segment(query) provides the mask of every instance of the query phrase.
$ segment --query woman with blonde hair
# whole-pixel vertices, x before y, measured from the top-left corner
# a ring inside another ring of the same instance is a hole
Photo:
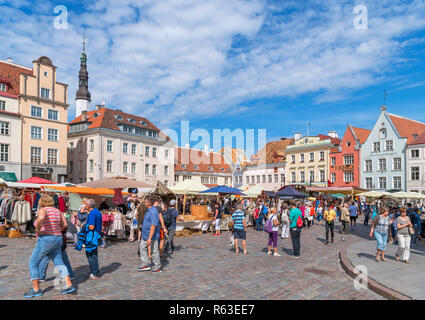
[[[272,207],[268,219],[270,222],[272,228],[270,234],[269,232],[268,249],[268,255],[279,256],[281,255],[277,252],[277,245],[278,235],[279,225],[282,223],[279,223],[276,213],[276,208]],[[271,249],[272,243],[273,245],[273,249],[274,253],[272,253]]]
[[[83,198],[81,202],[81,205],[78,212],[77,217],[79,221],[78,231],[80,231],[81,227],[86,223],[89,213],[89,209],[87,205],[88,198]]]
[[[382,256],[382,261],[386,261],[385,257],[385,253],[388,236],[389,225],[394,222],[388,217],[389,211],[389,207],[385,207],[380,210],[379,215],[376,215],[372,222],[371,230],[369,236],[371,237],[374,235],[377,242],[377,252],[376,261],[380,261],[380,257]]]
[[[63,237],[62,232],[67,226],[67,222],[64,216],[58,209],[54,208],[54,202],[52,197],[47,194],[43,194],[39,201],[39,209],[35,223],[37,239],[37,243],[30,258],[29,263],[30,274],[32,282],[33,288],[23,295],[27,298],[40,296],[43,294],[39,287],[40,271],[40,263],[45,257],[49,257],[53,262],[55,266],[59,271],[67,286],[61,290],[61,294],[68,294],[76,290],[72,285],[68,269],[63,262],[62,255]]]

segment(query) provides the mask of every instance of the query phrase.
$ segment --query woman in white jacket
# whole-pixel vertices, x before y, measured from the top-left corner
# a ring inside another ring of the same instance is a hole
[[[281,216],[282,225],[282,229],[281,238],[284,239],[289,238],[290,229],[289,226],[290,225],[289,218],[289,212],[288,208],[286,204],[285,203],[282,207]]]

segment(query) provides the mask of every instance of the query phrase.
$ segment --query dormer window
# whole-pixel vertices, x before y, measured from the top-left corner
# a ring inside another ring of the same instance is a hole
[[[115,115],[115,118],[118,120],[122,120],[123,118],[121,116],[117,115]]]
[[[198,165],[194,165],[195,170],[199,170],[199,169]]]
[[[97,118],[98,116],[97,112],[96,114],[95,112],[93,115],[93,118]]]
[[[7,85],[4,83],[0,83],[0,91],[2,91],[6,92],[7,90]]]
[[[208,169],[211,171],[213,171],[213,167],[211,166],[210,165]]]
[[[135,121],[136,120],[132,119],[127,120],[132,123],[135,123]]]
[[[348,147],[351,146],[351,142],[347,142],[347,145]]]
[[[186,170],[184,169],[186,169],[186,165],[184,164],[182,164],[182,169]]]
[[[415,139],[418,138],[418,134],[413,134],[413,138]]]
[[[140,121],[140,124],[144,126],[146,125],[146,122],[144,121]]]

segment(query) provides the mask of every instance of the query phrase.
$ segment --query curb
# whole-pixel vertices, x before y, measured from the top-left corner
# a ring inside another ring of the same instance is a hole
[[[368,277],[367,278],[367,287],[374,292],[390,300],[415,300],[411,298],[385,286]],[[355,279],[359,274],[354,271],[354,267],[348,258],[344,249],[339,250],[339,256],[341,265],[344,270],[351,278]]]

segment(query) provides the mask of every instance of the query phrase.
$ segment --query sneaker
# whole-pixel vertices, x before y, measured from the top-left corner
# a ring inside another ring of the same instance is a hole
[[[37,297],[42,295],[43,294],[41,290],[35,291],[33,290],[35,289],[31,289],[23,295],[25,296],[23,297],[28,298]]]
[[[272,252],[270,251],[268,251],[268,255],[272,255]]]
[[[89,280],[96,280],[100,278],[96,276],[95,276],[92,274],[90,274]]]
[[[151,270],[151,267],[147,266],[142,266],[144,267],[140,267],[136,270],[141,271],[147,271]]]
[[[301,258],[300,257],[300,256],[291,256],[295,259]]]
[[[276,253],[273,254],[273,256],[277,256],[280,257],[281,255],[280,254],[276,252]]]
[[[46,279],[39,279],[39,283],[43,283],[46,282]]]
[[[152,269],[151,272],[159,273],[163,271],[162,270],[158,268],[159,269]]]
[[[63,289],[62,289],[60,293],[63,295],[72,293],[72,292],[76,291],[76,288],[72,286],[71,287],[67,287]]]

